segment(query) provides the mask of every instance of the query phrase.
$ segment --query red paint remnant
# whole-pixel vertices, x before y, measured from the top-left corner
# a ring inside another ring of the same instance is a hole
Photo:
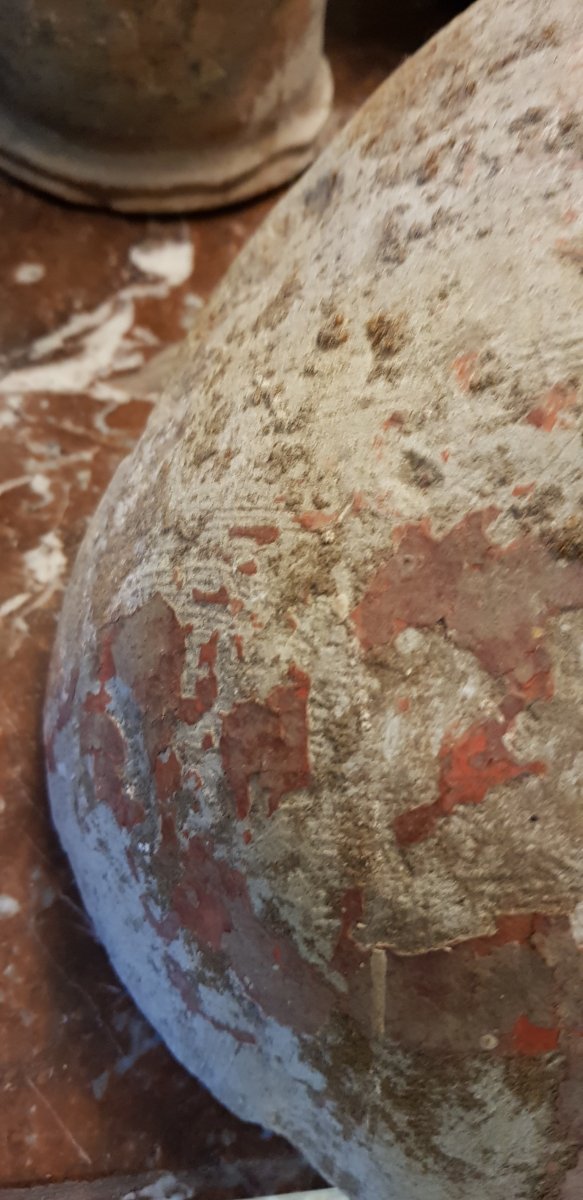
[[[148,755],[153,771],[158,758],[167,750],[178,722],[194,724],[213,706],[217,693],[217,682],[214,674],[218,639],[216,632],[199,650],[199,667],[205,669],[205,674],[197,680],[194,697],[182,695],[182,676],[186,655],[186,642],[193,626],[181,626],[173,610],[159,595],[155,595],[135,612],[112,623],[104,632],[96,671],[102,685],[99,694],[89,693],[86,699],[85,712],[86,732],[91,738],[90,723],[98,721],[106,699],[105,683],[116,675],[131,689],[136,703],[147,717],[144,721],[144,731]]]
[[[434,832],[439,818],[449,815],[458,805],[479,805],[491,789],[516,778],[544,773],[546,766],[541,762],[517,763],[503,744],[503,734],[508,730],[508,723],[491,720],[482,723],[476,723],[457,737],[446,734],[439,752],[441,767],[438,796],[433,803],[419,806],[401,814],[394,821],[395,836],[399,845],[410,845],[423,840]]]
[[[534,490],[537,485],[534,482],[526,484],[518,484],[513,487],[512,491],[512,495],[516,497],[522,497],[529,496]]]
[[[229,608],[231,615],[236,616],[244,609],[244,605],[243,601],[239,598],[235,598],[230,601]]]
[[[237,571],[243,575],[252,576],[256,574],[258,569],[257,564],[254,560],[249,560],[237,566]]]
[[[206,665],[213,669],[216,663],[219,633],[215,631],[206,643],[202,643],[199,652],[198,666],[202,667]]]
[[[112,632],[108,630],[103,639],[100,649],[100,660],[97,677],[100,686],[97,693],[91,692],[87,694],[84,704],[85,711],[98,713],[104,712],[111,701],[111,697],[105,685],[115,676],[115,667],[112,650]]]
[[[294,517],[294,522],[298,524],[305,530],[309,532],[319,532],[328,528],[338,519],[338,512],[326,513],[320,510],[316,510],[303,513]]]
[[[410,707],[410,699],[407,697],[397,697],[395,704],[396,710],[401,713],[409,712]]]
[[[123,782],[125,771],[125,743],[119,726],[109,713],[84,711],[80,723],[80,745],[82,754],[93,760],[93,786],[95,801],[109,807],[120,827],[131,830],[144,820],[145,814],[142,804],[126,791]]]
[[[225,606],[229,603],[229,596],[223,584],[215,591],[206,592],[197,588],[193,588],[192,592],[193,598],[196,602],[203,604]]]
[[[497,948],[511,944],[527,945],[537,930],[538,920],[537,914],[529,913],[527,914],[511,914],[499,916],[496,921],[496,930],[494,934],[469,939],[460,944],[459,948],[471,951],[475,957],[484,957],[489,955]]]
[[[217,951],[221,949],[224,936],[233,929],[227,899],[240,901],[245,892],[245,882],[240,874],[225,863],[216,863],[206,845],[201,838],[192,838],[189,842],[187,852],[184,858],[184,866],[188,870],[182,872],[180,882],[175,886],[172,896],[172,909],[178,914],[181,926],[188,929],[201,944]]]
[[[559,257],[563,258],[577,266],[583,266],[583,239],[575,237],[571,239],[558,238],[554,245]]]
[[[441,539],[433,538],[428,521],[410,524],[394,532],[394,553],[377,571],[351,617],[364,651],[392,643],[400,630],[409,627],[443,630],[455,644],[473,653],[480,664],[493,678],[505,680],[508,692],[526,702],[552,696],[551,662],[544,646],[544,628],[549,617],[560,612],[583,607],[583,565],[577,562],[563,563],[556,560],[541,542],[527,534],[504,546],[489,541],[485,531],[498,512],[494,508],[469,514]]]
[[[288,610],[285,614],[285,620],[289,627],[295,632],[298,627],[298,623],[296,619],[292,613]]]
[[[191,625],[181,626],[174,611],[159,595],[155,595],[140,608],[128,616],[121,618],[110,627],[115,672],[133,692],[136,701],[143,712],[148,714],[147,729],[148,748],[152,762],[167,746],[177,721],[190,721],[193,699],[182,696],[182,675],[186,654],[186,640],[192,629]]]
[[[535,1056],[552,1052],[558,1049],[560,1029],[538,1026],[532,1023],[526,1015],[521,1015],[514,1024],[511,1035],[511,1048],[516,1055]]]
[[[233,635],[233,640],[238,660],[243,661],[245,656],[244,653],[244,643],[242,635],[238,634]]]
[[[202,644],[199,651],[198,665],[199,669],[207,668],[206,672],[197,678],[195,685],[195,693],[193,697],[180,697],[177,713],[180,719],[191,725],[198,723],[203,716],[212,709],[218,695],[218,685],[215,672],[219,635],[215,631],[206,643]]]
[[[154,773],[160,818],[161,853],[175,855],[178,849],[178,840],[175,819],[174,799],[182,786],[182,766],[174,751],[172,750],[157,759],[154,765]]]
[[[453,360],[451,368],[455,375],[460,388],[465,392],[469,392],[473,371],[479,355],[477,352],[469,352],[460,355]]]
[[[202,743],[202,747],[203,751],[207,751],[211,750],[214,746],[214,741],[212,733],[208,732],[203,736]]]
[[[251,844],[252,840],[252,833],[248,830],[243,831],[243,841],[245,845]]]
[[[449,449],[445,448],[440,452],[443,463],[444,462],[448,462],[450,456],[450,452]]]
[[[571,422],[561,419],[561,415],[571,409],[577,401],[577,391],[572,387],[559,383],[549,390],[537,406],[532,409],[526,416],[526,422],[546,432],[552,431],[557,424],[563,429],[572,427]]]
[[[314,967],[303,959],[290,940],[282,941],[271,933],[264,918],[255,915],[244,876],[221,859],[215,858],[209,842],[202,838],[193,837],[182,855],[180,881],[173,890],[172,907],[178,914],[183,928],[189,931],[201,947],[222,955],[226,965],[234,971],[247,995],[263,1012],[287,1026],[292,1022],[298,1033],[315,1033],[320,1029],[335,1001],[334,991]],[[274,946],[279,948],[279,971],[273,972]]]
[[[391,428],[402,428],[405,423],[405,417],[403,413],[397,410],[391,413],[382,423],[382,429],[386,432]]]
[[[504,745],[503,738],[508,724],[490,720],[481,724],[477,722],[456,739],[446,735],[439,753],[443,765],[439,783],[441,812],[448,813],[459,804],[479,804],[491,788],[525,774],[539,775],[545,772],[545,763],[538,761],[522,764],[516,762]]]
[[[500,703],[499,708],[501,714],[504,719],[510,722],[524,709],[525,703],[524,697],[513,694],[509,694],[504,697]]]
[[[369,507],[363,492],[358,491],[353,494],[352,511],[356,514],[358,514]]]
[[[156,789],[159,803],[163,803],[173,799],[182,785],[182,767],[173,749],[157,759],[154,765],[154,776],[156,784]]]
[[[195,697],[188,702],[188,724],[195,724],[208,712],[212,709],[218,694],[218,685],[215,670],[218,646],[218,633],[215,631],[207,642],[202,644],[200,648],[198,663],[199,668],[208,667],[207,673],[197,678],[195,685]]]
[[[248,538],[254,540],[258,546],[271,544],[279,538],[280,532],[276,526],[270,525],[256,525],[254,526],[234,526],[229,531],[229,536],[233,538]]]
[[[256,613],[252,612],[249,617],[251,625],[257,630],[261,630],[264,626],[264,624]]]
[[[332,969],[339,972],[344,978],[351,978],[359,969],[366,956],[366,951],[354,938],[353,933],[355,926],[364,919],[364,900],[362,888],[355,886],[346,890],[342,898],[340,908],[340,928],[338,937],[331,961]]]
[[[220,748],[225,775],[233,791],[238,817],[243,821],[249,814],[251,803],[250,787],[253,781],[267,797],[268,815],[275,813],[283,796],[309,785],[310,779],[308,748],[308,723],[307,704],[310,684],[308,676],[293,665],[288,670],[289,683],[279,685],[272,689],[265,701],[249,700],[236,704],[230,712],[224,715]]]

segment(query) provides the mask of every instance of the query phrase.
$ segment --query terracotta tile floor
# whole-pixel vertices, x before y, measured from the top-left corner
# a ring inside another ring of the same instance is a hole
[[[178,1171],[203,1165],[215,1172],[214,1186],[203,1194],[222,1200],[230,1196],[308,1187],[316,1178],[286,1144],[232,1118],[173,1061],[121,988],[90,931],[48,818],[40,743],[41,708],[48,657],[64,584],[87,520],[116,467],[144,426],[169,350],[196,320],[197,311],[274,201],[273,197],[227,212],[184,219],[136,219],[66,207],[0,177],[0,836],[0,1186],[157,1170]],[[343,122],[403,56],[393,36],[363,43],[354,38],[344,12],[344,37],[337,35],[330,51],[337,84],[336,121]],[[425,30],[406,34],[413,45]]]

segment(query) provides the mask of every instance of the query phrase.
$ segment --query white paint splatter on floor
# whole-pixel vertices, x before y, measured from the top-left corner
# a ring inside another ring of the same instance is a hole
[[[13,273],[13,277],[16,283],[23,285],[31,285],[41,281],[46,274],[46,270],[43,264],[34,262],[23,262],[16,267]]]
[[[19,902],[12,896],[5,894],[0,894],[0,919],[5,919],[13,917],[19,913],[21,907]]]
[[[61,327],[37,340],[30,349],[28,365],[10,370],[0,377],[0,394],[10,396],[16,393],[86,394],[103,401],[123,398],[110,379],[114,376],[137,370],[143,366],[147,357],[146,350],[158,344],[155,335],[136,323],[136,302],[146,299],[163,299],[189,279],[194,268],[194,249],[190,239],[146,242],[130,249],[130,261],[146,277],[144,282],[129,285],[90,311],[72,315]]]

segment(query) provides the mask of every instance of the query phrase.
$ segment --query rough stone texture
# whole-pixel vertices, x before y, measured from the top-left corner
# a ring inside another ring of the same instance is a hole
[[[583,11],[577,0],[481,0],[387,82],[245,248],[203,316],[185,361],[135,452],[118,471],[80,553],[62,614],[44,722],[53,813],[88,907],[116,969],[174,1053],[234,1111],[286,1134],[328,1178],[357,1200],[570,1200],[581,1189],[583,975],[580,670],[583,627],[581,400]]]
[[[273,203],[267,200],[227,214],[159,222],[62,206],[0,177],[0,465],[0,863],[3,904],[0,927],[0,1185],[83,1178],[154,1169],[213,1168],[213,1200],[309,1186],[315,1175],[289,1147],[230,1116],[174,1061],[120,986],[90,929],[50,824],[39,733],[49,651],[69,569],[88,520],[113,472],[141,432],[169,358],[241,246]],[[398,59],[398,43],[391,33],[384,44],[335,38],[330,49],[336,84],[336,120],[344,120],[387,74]],[[421,37],[415,26],[409,40]]]
[[[205,224],[149,225],[60,210],[4,181],[0,183],[0,210],[6,235],[2,250],[0,413],[0,643],[2,682],[0,709],[0,1185],[126,1171],[216,1163],[212,1200],[229,1173],[234,1185],[224,1196],[257,1195],[256,1178],[262,1192],[282,1182],[286,1190],[309,1182],[313,1176],[285,1146],[234,1120],[175,1063],[113,975],[86,919],[48,820],[39,732],[48,656],[68,566],[89,516],[119,460],[131,449],[151,407],[146,375],[164,346],[181,337],[203,300],[265,208]],[[84,278],[79,281],[78,255],[83,254]]]
[[[0,47],[0,163],[18,177],[75,202],[106,205],[128,211],[176,211],[214,207],[261,193],[296,176],[314,157],[320,135],[330,112],[332,88],[329,66],[321,53],[326,0],[149,0],[128,0],[122,5],[105,0],[54,0],[49,9],[43,0],[1,0],[2,40]]]

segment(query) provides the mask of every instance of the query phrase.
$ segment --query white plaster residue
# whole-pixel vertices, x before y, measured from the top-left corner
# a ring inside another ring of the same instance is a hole
[[[133,335],[135,339],[147,345],[155,346],[158,345],[158,340],[151,330],[141,326],[134,326]]]
[[[494,1034],[488,1033],[481,1036],[479,1040],[479,1044],[482,1049],[490,1051],[496,1049],[499,1043],[499,1038]]]
[[[345,1194],[337,1189],[322,1189],[314,1191],[290,1194],[277,1196],[265,1196],[257,1199],[260,1200],[348,1200]]]
[[[194,265],[194,249],[190,240],[177,241],[167,240],[163,242],[146,242],[131,249],[130,258],[133,264],[146,275],[154,276],[165,281],[170,288],[177,287],[190,278]]]
[[[0,394],[29,393],[89,394],[96,399],[107,401],[120,397],[109,382],[112,376],[137,370],[145,364],[148,347],[158,344],[154,333],[136,324],[136,300],[154,298],[164,300],[171,291],[190,277],[194,264],[194,250],[190,240],[174,241],[168,240],[135,247],[130,251],[131,262],[149,277],[145,282],[129,285],[91,311],[75,314],[58,329],[37,340],[31,348],[28,365],[6,372],[0,379]]]
[[[29,484],[30,488],[47,502],[52,498],[52,491],[49,478],[40,472],[37,472],[30,476]]]
[[[403,729],[403,719],[398,715],[391,715],[387,720],[385,727],[383,742],[383,752],[386,759],[390,762],[398,758],[401,752],[404,740]]]
[[[8,408],[5,408],[0,413],[0,429],[5,428],[12,428],[18,424],[18,417],[16,412]]]
[[[19,913],[21,908],[20,903],[13,897],[7,894],[0,894],[0,918],[3,919],[13,917]]]
[[[138,1190],[127,1192],[121,1200],[183,1200],[192,1195],[192,1183],[188,1181],[182,1181],[174,1175],[167,1173],[148,1185]],[[321,1189],[316,1191],[289,1194],[285,1196],[265,1196],[258,1200],[347,1200],[346,1196],[336,1189]]]
[[[198,310],[204,306],[204,301],[202,297],[196,293],[188,292],[184,297],[184,304],[186,308]]]
[[[13,273],[13,277],[16,283],[23,285],[29,285],[37,283],[45,277],[46,270],[43,264],[34,262],[23,262],[16,267]]]
[[[371,975],[371,1028],[375,1037],[383,1037],[385,1032],[386,986],[387,970],[387,960],[385,950],[381,947],[375,946],[372,952],[370,965]]]
[[[140,1189],[126,1193],[121,1200],[184,1200],[192,1194],[192,1186],[182,1182],[170,1173],[166,1173],[148,1185]]]
[[[423,643],[423,633],[412,627],[408,627],[397,635],[394,640],[394,644],[398,652],[404,655],[409,655],[419,650]]]
[[[49,392],[67,394],[90,391],[92,386],[100,377],[135,366],[138,356],[129,353],[125,341],[134,321],[134,305],[132,299],[121,291],[118,296],[101,305],[91,313],[76,315],[57,331],[37,341],[31,350],[31,360],[49,359],[58,352],[62,356],[57,360],[15,369],[0,379],[0,393],[12,392],[16,388],[28,393]],[[142,360],[140,356],[137,365],[141,365]]]
[[[55,531],[50,531],[42,537],[38,545],[23,556],[26,567],[39,585],[56,585],[60,579],[66,566],[66,558],[63,552],[61,540]]]
[[[583,900],[574,909],[570,917],[570,922],[574,940],[579,948],[583,949]]]
[[[14,596],[10,597],[0,605],[0,621],[16,611],[24,605],[30,597],[30,593],[26,592],[24,593],[20,593]]]

